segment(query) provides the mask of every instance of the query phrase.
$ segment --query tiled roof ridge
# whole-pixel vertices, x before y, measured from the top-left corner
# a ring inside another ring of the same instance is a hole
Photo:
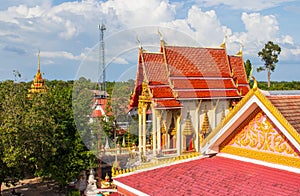
[[[199,46],[188,46],[174,45],[166,45],[166,47],[173,48],[171,47],[176,48],[186,48],[201,49],[209,49],[222,50],[226,50],[223,48],[218,46],[214,47],[214,46],[209,47]]]

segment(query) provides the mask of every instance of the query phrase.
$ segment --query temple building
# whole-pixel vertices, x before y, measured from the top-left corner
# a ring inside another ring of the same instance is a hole
[[[40,71],[40,53],[38,53],[38,66],[37,73],[36,73],[34,78],[33,83],[28,91],[28,96],[30,99],[30,95],[36,93],[42,92],[42,93],[46,91],[46,88],[44,82],[44,78],[43,80],[42,75]]]
[[[300,177],[300,92],[283,92],[263,91],[257,88],[257,83],[254,78],[254,86],[226,116],[216,128],[205,138],[201,144],[199,155],[183,156],[177,157],[168,161],[164,161],[160,166],[154,165],[149,165],[148,168],[142,167],[137,171],[129,170],[134,172],[124,172],[114,177],[114,182],[117,186],[119,195],[185,195],[300,195],[300,189],[299,185]]]
[[[159,52],[151,52],[144,49],[140,46],[138,57],[138,63],[135,87],[130,103],[130,115],[138,115],[139,127],[139,152],[144,155],[150,151],[155,156],[165,154],[170,154],[179,155],[183,153],[193,151],[200,152],[201,143],[212,130],[214,130],[234,105],[240,101],[249,91],[249,86],[243,62],[242,51],[240,51],[235,55],[227,55],[225,40],[219,47],[211,48],[183,46],[173,46],[167,45],[161,36]]]

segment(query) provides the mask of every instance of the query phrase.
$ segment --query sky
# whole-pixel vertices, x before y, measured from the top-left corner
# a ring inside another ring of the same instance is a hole
[[[159,31],[164,40],[170,45],[190,45],[204,47],[218,47],[226,37],[226,50],[229,55],[235,55],[243,45],[243,60],[250,60],[255,69],[263,64],[257,54],[268,41],[272,41],[280,46],[282,50],[275,70],[270,77],[272,81],[300,81],[300,1],[294,0],[189,0],[185,1],[173,0],[108,0],[104,1],[90,0],[75,1],[55,0],[0,0],[0,80],[32,81],[37,69],[38,59],[40,53],[41,70],[45,79],[52,80],[73,80],[82,76],[97,80],[103,80],[101,61],[102,62],[101,52],[99,24],[104,24],[106,28],[104,32],[104,46],[106,73],[106,80],[119,81],[135,78],[138,50],[140,46],[147,50],[157,52],[160,41]],[[267,72],[258,73],[254,70],[253,74],[259,80],[267,81]],[[21,73],[21,77],[15,77],[14,71]]]

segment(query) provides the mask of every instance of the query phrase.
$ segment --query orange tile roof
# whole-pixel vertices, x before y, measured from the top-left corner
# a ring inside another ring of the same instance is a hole
[[[211,158],[203,158],[160,168],[146,171],[122,177],[118,177],[113,180],[126,185],[131,188],[152,196],[161,195],[209,195],[213,196],[218,195],[280,195],[282,196],[295,195],[300,195],[300,188],[299,184],[300,180],[300,174],[270,167],[242,161],[216,156]],[[121,193],[127,191],[126,195],[129,195],[130,191],[124,187],[118,186],[118,192]]]
[[[300,108],[300,95],[270,95],[272,96],[267,96],[267,97],[272,103],[282,114],[295,129],[300,133],[300,112],[299,114]]]

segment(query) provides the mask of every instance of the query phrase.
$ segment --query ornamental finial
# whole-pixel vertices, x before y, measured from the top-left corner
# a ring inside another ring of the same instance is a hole
[[[220,46],[220,47],[225,49],[226,47],[226,42],[228,37],[228,33],[226,30],[226,33],[224,37],[223,41]]]
[[[139,49],[142,50],[142,48],[143,50],[142,45],[138,37],[138,35],[136,35],[136,40],[139,46]]]
[[[252,77],[254,81],[254,83],[252,88],[255,92],[258,88],[258,85],[255,77],[253,75]]]
[[[240,44],[241,44],[239,52],[235,55],[238,56],[242,56],[243,54],[242,49],[243,51],[244,45],[244,41],[242,40]]]

